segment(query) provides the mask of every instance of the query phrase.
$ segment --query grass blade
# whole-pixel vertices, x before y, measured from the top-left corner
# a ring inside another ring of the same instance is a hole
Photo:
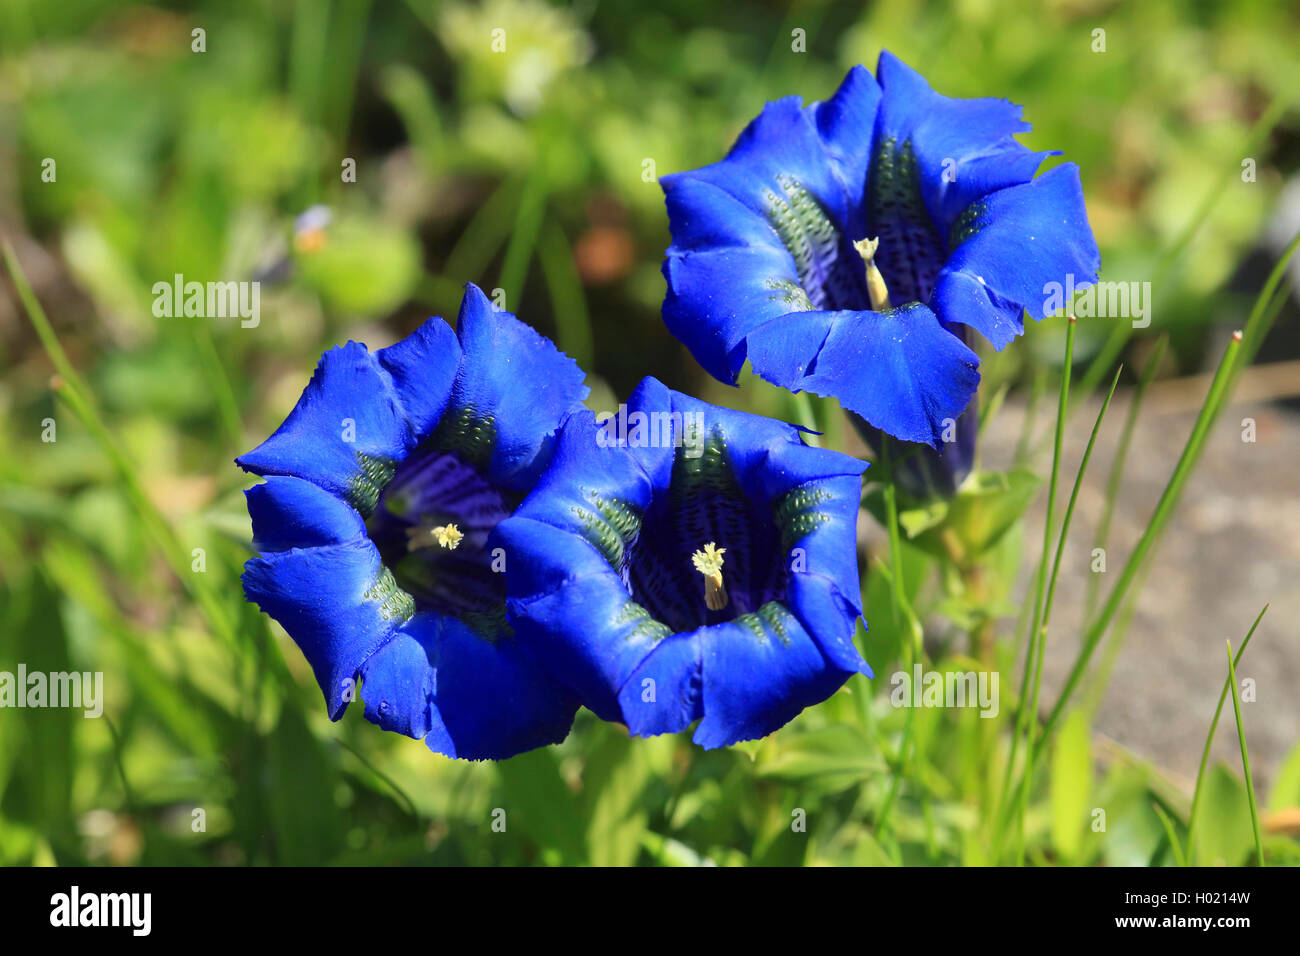
[[[1177,837],[1173,823],[1167,812],[1162,808],[1158,802],[1153,802],[1152,806],[1161,822],[1174,855],[1177,866],[1184,868],[1187,864],[1186,857]]]
[[[1194,845],[1193,841],[1198,821],[1198,813],[1203,792],[1203,785],[1211,748],[1221,714],[1232,680],[1232,672],[1225,679],[1206,740],[1197,774],[1188,826],[1188,842],[1189,852]],[[1261,620],[1269,607],[1266,603],[1250,628],[1237,652],[1233,666],[1239,663]]]
[[[43,347],[59,375],[68,386],[76,389],[90,400],[92,394],[87,385],[69,359],[32,289],[10,243],[6,238],[3,243],[3,257],[20,300]]]
[[[61,378],[55,385],[56,394],[83,424],[117,471],[126,497],[135,508],[180,582],[200,607],[213,630],[224,639],[232,653],[238,654],[238,641],[234,626],[215,593],[206,583],[206,576],[190,572],[190,554],[177,538],[175,530],[149,498],[140,480],[138,471],[100,417],[82,378],[71,365],[43,309],[34,294],[10,244],[6,240],[3,245],[3,257],[30,321]]]
[[[585,370],[593,369],[593,344],[591,326],[584,290],[566,238],[560,227],[549,221],[544,225],[541,241],[538,247],[538,256],[550,297],[557,331],[556,344]]]
[[[459,292],[465,281],[473,281],[486,286],[486,270],[507,239],[512,221],[509,211],[521,201],[522,184],[518,178],[507,178],[501,182],[488,198],[484,200],[464,229],[445,259],[441,274],[450,278]]]
[[[1042,671],[1046,640],[1062,558],[1078,497],[1101,426],[1114,394],[1122,371],[1117,369],[1109,390],[1095,422],[1077,472],[1075,480],[1063,519],[1043,610],[1042,623],[1035,636],[1037,643],[1031,707],[1028,712],[1029,717],[1027,745],[1032,742],[1042,680]],[[1034,747],[1027,751],[1029,755],[1022,792],[1022,814],[1027,808],[1027,797],[1038,749]]]
[[[525,181],[506,249],[498,283],[508,297],[507,301],[516,304],[507,308],[516,312],[522,298],[528,270],[544,219],[547,194],[547,184],[542,171],[544,165],[539,163]]]
[[[1026,766],[1020,790],[1021,798],[1021,821],[1027,811],[1028,794],[1039,749],[1032,745],[1040,696],[1046,640],[1062,558],[1082,484],[1102,425],[1118,384],[1123,367],[1116,370],[1112,383],[1096,419],[1079,466],[1063,518],[1043,609],[1042,624],[1033,636],[1037,644],[1031,703],[1028,713],[1028,722],[1026,744],[1028,748]]]
[[[1230,641],[1227,641],[1227,655],[1235,718],[1243,764],[1247,792],[1255,842],[1257,866],[1265,866],[1257,805],[1244,730],[1244,726],[1236,683],[1235,665]]]
[[[1093,545],[1094,549],[1105,549],[1109,539],[1109,533],[1114,511],[1127,461],[1127,456],[1137,421],[1146,393],[1167,350],[1168,336],[1162,335],[1142,372],[1131,400],[1107,482],[1103,512],[1098,524]],[[1100,577],[1096,574],[1089,576],[1084,605],[1084,620],[1091,618],[1095,606]]]

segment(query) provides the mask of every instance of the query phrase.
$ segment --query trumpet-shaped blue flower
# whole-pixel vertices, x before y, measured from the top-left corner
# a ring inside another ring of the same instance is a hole
[[[830,100],[803,108],[796,96],[769,103],[720,163],[662,178],[673,238],[663,269],[669,286],[663,312],[666,324],[713,376],[733,384],[747,358],[757,374],[781,387],[832,396],[876,428],[901,439],[938,445],[947,419],[957,419],[978,385],[977,357],[954,332],[954,325],[971,326],[999,349],[1023,331],[1022,312],[1042,318],[1049,282],[1083,287],[1095,280],[1100,258],[1086,216],[1077,167],[1064,164],[1034,178],[1047,153],[1028,150],[1012,137],[1029,129],[1011,103],[995,99],[952,99],[933,92],[923,78],[889,53],[881,53],[876,77],[856,66]]]
[[[769,419],[719,408],[674,392],[648,377],[629,400],[625,414],[599,423],[589,411],[570,416],[560,434],[554,459],[535,490],[494,533],[508,554],[508,606],[518,631],[556,676],[564,680],[600,718],[625,723],[637,735],[677,732],[699,720],[693,739],[708,749],[764,736],[836,691],[852,673],[871,673],[852,640],[861,611],[854,531],[864,461],[802,444],[795,428]]]
[[[258,556],[247,563],[243,578],[246,595],[285,627],[311,665],[335,721],[358,694],[365,700],[365,717],[382,727],[424,740],[432,750],[452,757],[499,759],[565,738],[577,709],[575,697],[548,677],[514,635],[506,615],[503,558],[486,548],[489,535],[531,489],[549,458],[558,425],[586,396],[582,370],[544,338],[509,314],[496,311],[476,286],[466,288],[456,333],[440,318],[431,319],[401,342],[372,353],[354,341],[326,352],[294,409],[270,439],[237,460],[241,467],[268,479],[246,492]]]

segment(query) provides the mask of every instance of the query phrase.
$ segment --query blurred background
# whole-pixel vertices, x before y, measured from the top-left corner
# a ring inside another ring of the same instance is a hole
[[[696,4],[687,0],[550,3],[539,0],[228,0],[189,3],[5,0],[0,5],[0,227],[94,403],[82,417],[61,400],[54,367],[6,274],[0,295],[0,669],[104,671],[106,720],[70,711],[0,711],[0,863],[783,863],[980,862],[987,859],[974,714],[924,714],[924,768],[894,793],[888,744],[898,733],[886,682],[861,680],[769,741],[710,754],[683,736],[635,742],[584,715],[565,745],[493,766],[451,762],[365,723],[358,707],[331,726],[303,659],[278,627],[243,602],[237,577],[251,538],[234,456],[265,438],[291,408],[323,348],[350,338],[384,347],[436,313],[454,320],[464,282],[504,291],[506,307],[553,339],[588,371],[594,409],[613,408],[645,374],[719,403],[783,415],[780,396],[746,374],[738,392],[710,380],[659,322],[667,222],[657,176],[717,161],[765,101],[789,94],[824,100],[849,68],[890,48],[948,96],[1002,96],[1026,107],[1025,144],[1079,163],[1106,280],[1154,282],[1151,327],[1116,340],[1113,323],[1079,321],[1075,358],[1083,384],[1064,474],[1071,475],[1094,413],[1083,399],[1123,361],[1119,406],[1162,337],[1150,422],[1131,450],[1133,486],[1114,520],[1142,525],[1178,452],[1218,355],[1300,221],[1300,10],[1283,3],[954,2]],[[1097,731],[1034,799],[1031,858],[1038,862],[1169,863],[1155,803],[1182,811],[1222,677],[1222,638],[1239,640],[1262,604],[1276,602],[1252,647],[1273,679],[1248,714],[1277,810],[1299,804],[1297,661],[1295,462],[1300,346],[1293,296],[1258,356],[1272,371],[1245,380],[1249,409],[1227,413],[1193,497],[1212,512],[1190,537],[1170,539],[1152,570],[1109,696],[1098,690]],[[1003,412],[988,429],[986,455],[1006,465],[1033,432],[1035,395],[1051,406],[1063,348],[1059,327],[1039,326],[986,364],[985,396],[1005,386]],[[179,274],[189,281],[260,280],[260,321],[156,317],[152,287]],[[1214,771],[1216,862],[1244,861],[1239,766]],[[1077,644],[1087,549],[1063,584],[1060,641]],[[1101,838],[1069,823],[1071,794],[1120,821]],[[897,656],[897,637],[875,627],[868,582],[869,658],[880,675]],[[1239,418],[1259,421],[1258,455],[1242,459]],[[1079,548],[1105,508],[1084,496]],[[490,834],[490,810],[510,807],[509,832]],[[1179,669],[1194,638],[1203,664]],[[789,832],[797,809],[808,811],[807,833]],[[1037,541],[1032,511],[1018,540]],[[950,651],[927,631],[936,660]],[[1242,508],[1242,478],[1257,492]],[[864,526],[867,553],[881,538]]]

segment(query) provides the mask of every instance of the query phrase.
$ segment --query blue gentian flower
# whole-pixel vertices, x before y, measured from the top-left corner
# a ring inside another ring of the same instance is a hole
[[[830,395],[874,426],[900,439],[938,446],[946,419],[957,419],[978,386],[977,357],[956,333],[963,324],[977,330],[998,350],[1023,331],[1022,312],[1042,318],[1047,284],[1072,278],[1077,289],[1095,281],[1100,258],[1086,215],[1077,167],[1066,163],[1034,178],[1047,153],[1028,150],[1012,137],[1029,129],[1016,105],[998,99],[952,99],[933,92],[921,76],[888,53],[881,54],[875,79],[861,66],[851,70],[831,100],[802,108],[798,96],[768,103],[720,163],[662,178],[673,239],[663,268],[669,287],[663,310],[666,324],[712,375],[733,385],[747,358],[757,374],[781,387]]]
[[[243,577],[246,596],[283,625],[304,653],[324,694],[330,718],[338,720],[359,689],[369,721],[425,741],[433,751],[457,758],[499,759],[565,738],[578,705],[573,695],[550,679],[515,636],[505,613],[504,556],[487,549],[488,536],[533,486],[550,456],[559,424],[587,395],[581,370],[546,339],[508,313],[497,312],[478,288],[466,288],[456,333],[440,318],[431,319],[401,342],[373,353],[354,341],[325,353],[295,408],[270,439],[237,460],[241,467],[268,479],[246,492],[258,557],[248,561]]]
[[[550,468],[517,511],[497,527],[496,538],[508,553],[508,606],[519,633],[557,677],[567,682],[600,718],[625,723],[634,735],[678,732],[699,720],[693,740],[709,749],[770,734],[809,705],[825,700],[854,673],[872,673],[852,641],[861,610],[854,530],[865,462],[833,451],[805,446],[792,425],[695,401],[647,377],[617,417],[600,423],[590,412],[577,413],[565,421]]]

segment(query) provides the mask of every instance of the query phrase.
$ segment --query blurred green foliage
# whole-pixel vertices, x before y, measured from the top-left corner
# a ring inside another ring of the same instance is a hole
[[[1023,105],[1034,129],[1023,141],[1079,162],[1107,279],[1143,280],[1184,232],[1199,197],[1222,193],[1157,297],[1178,369],[1199,367],[1207,322],[1240,322],[1246,305],[1222,289],[1257,237],[1300,151],[1295,114],[1275,124],[1257,148],[1258,183],[1235,175],[1250,129],[1271,104],[1300,88],[1300,22],[1284,3],[1120,3],[1079,0],[716,5],[626,0],[561,7],[538,1],[231,0],[144,5],[95,0],[9,0],[0,7],[0,220],[104,422],[175,541],[170,553],[97,436],[55,398],[49,362],[8,286],[0,307],[0,668],[104,671],[105,720],[61,710],[0,712],[0,863],[424,863],[767,864],[988,863],[1002,859],[996,821],[1014,712],[1012,648],[999,646],[1003,710],[894,708],[888,679],[910,643],[910,613],[966,620],[937,584],[935,549],[903,543],[901,555],[865,568],[870,634],[859,635],[878,680],[859,679],[770,739],[720,752],[702,752],[683,737],[635,741],[584,714],[566,744],[495,765],[452,762],[366,724],[357,708],[331,726],[304,661],[281,630],[243,601],[238,579],[250,536],[233,456],[267,435],[290,409],[321,349],[349,337],[384,346],[433,313],[453,317],[464,281],[504,290],[507,304],[590,370],[594,406],[608,407],[646,373],[717,401],[782,415],[781,395],[753,382],[738,394],[708,381],[658,321],[667,224],[655,175],[716,161],[764,101],[793,93],[824,99],[849,67],[889,47],[950,96],[1000,95]],[[1100,754],[1078,710],[1037,773],[1024,830],[1029,862],[1156,864],[1174,860],[1156,804],[1182,825],[1189,799],[1157,770],[1116,751]],[[179,273],[192,281],[263,278],[260,322],[155,318],[150,289]],[[1244,863],[1254,844],[1238,771],[1212,770],[1194,861]],[[989,365],[990,382],[1020,384],[1060,359],[1059,333],[1037,328]],[[985,616],[1004,610],[1019,561],[1019,534],[1010,533],[989,557],[1002,589],[981,596]],[[1300,805],[1299,750],[1264,801],[1275,810]],[[333,211],[320,234],[293,225],[315,203]],[[1076,356],[1087,360],[1106,333],[1081,321]],[[1270,863],[1300,859],[1295,842],[1268,837]],[[926,668],[968,670],[973,661],[950,647]],[[903,568],[902,607],[885,565]],[[56,421],[57,442],[41,441],[46,419]]]

